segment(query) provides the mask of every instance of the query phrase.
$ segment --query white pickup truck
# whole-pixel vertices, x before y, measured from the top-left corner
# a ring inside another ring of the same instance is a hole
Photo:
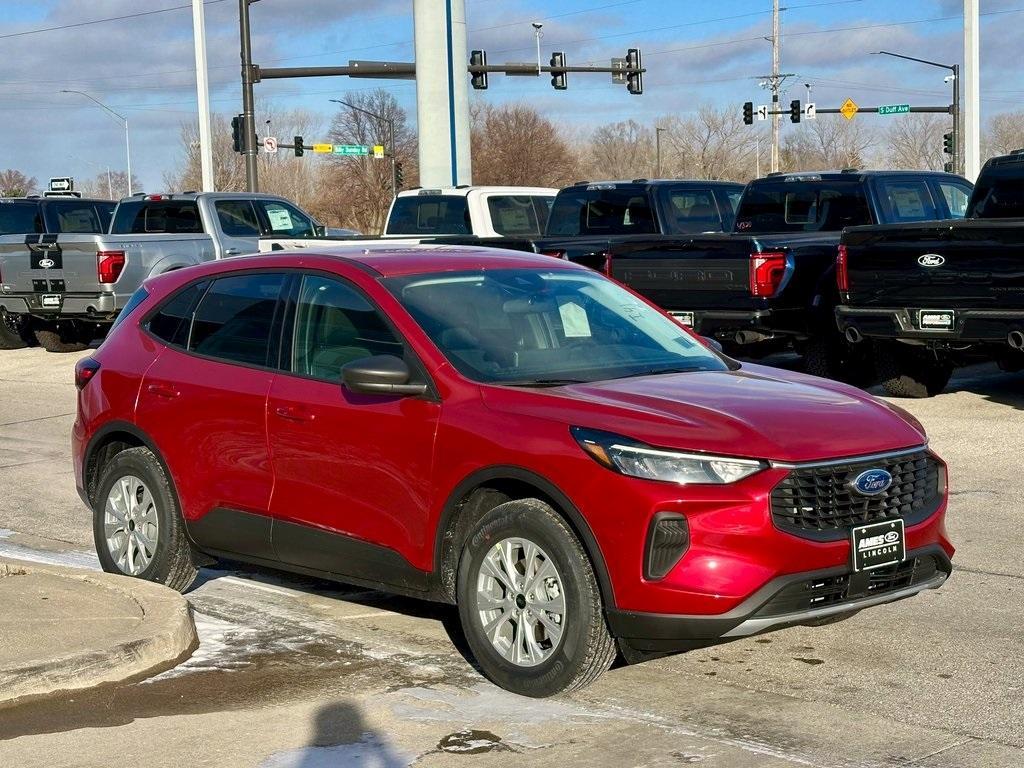
[[[260,251],[266,251],[321,246],[332,244],[353,246],[372,245],[413,245],[425,242],[467,244],[494,239],[530,239],[542,236],[557,189],[538,187],[461,186],[457,187],[413,189],[401,192],[392,203],[383,233],[380,237],[356,237],[300,239],[272,235],[260,238]]]
[[[133,292],[150,276],[220,258],[257,252],[259,237],[270,235],[296,240],[323,236],[324,228],[290,201],[271,194],[227,193],[138,194],[121,200],[115,209],[108,234],[0,235],[0,314],[23,328],[25,315],[37,341],[49,351],[72,351],[84,348],[95,336],[102,335]]]

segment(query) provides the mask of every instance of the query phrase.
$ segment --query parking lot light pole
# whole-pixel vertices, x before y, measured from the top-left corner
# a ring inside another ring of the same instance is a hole
[[[89,94],[85,92],[77,90],[63,89],[61,93],[75,93],[86,97],[95,103],[110,114],[123,122],[125,133],[125,140],[127,171],[127,193],[129,196],[133,193],[130,145],[129,122],[126,117],[118,113]]]
[[[391,188],[393,200],[397,195],[397,191],[395,144],[395,123],[394,119],[384,115],[378,114],[352,104],[346,101],[338,99],[328,99],[331,102],[340,104],[367,115],[375,119],[383,121],[388,125],[389,139],[389,153],[391,161]]]
[[[960,114],[961,110],[960,95],[960,68],[959,64],[950,65],[887,51],[876,51],[873,55],[884,55],[916,62],[952,71],[952,102],[953,124],[953,145],[954,153],[951,159],[953,171],[957,173],[962,173],[960,160],[962,156],[960,141],[961,130],[960,125]]]

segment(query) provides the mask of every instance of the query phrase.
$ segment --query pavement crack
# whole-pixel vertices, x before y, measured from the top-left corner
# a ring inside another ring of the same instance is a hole
[[[41,421],[67,417],[76,415],[74,411],[73,412],[65,413],[39,417],[17,421],[0,423],[0,428],[13,426],[30,423]]]
[[[954,564],[954,570],[971,574],[1010,578],[1017,580],[1024,580],[1024,575],[1020,574],[1014,574],[1003,572],[990,571],[982,569],[977,569]]]
[[[916,758],[909,760],[908,764],[912,765],[955,748],[971,742],[975,740],[974,738],[966,738]]]

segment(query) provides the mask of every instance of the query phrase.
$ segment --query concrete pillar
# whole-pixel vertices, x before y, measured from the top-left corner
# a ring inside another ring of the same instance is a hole
[[[468,61],[465,10],[465,0],[414,0],[415,47],[420,184],[425,187],[446,186],[471,183],[471,173],[468,86],[466,68]]]
[[[962,70],[963,128],[964,174],[971,182],[976,181],[981,165],[980,149],[981,135],[980,110],[980,51],[979,28],[979,0],[964,0],[964,65]]]

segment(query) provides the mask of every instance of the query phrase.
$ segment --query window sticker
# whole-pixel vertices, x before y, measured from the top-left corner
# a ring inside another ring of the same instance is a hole
[[[289,230],[293,228],[292,218],[287,210],[282,208],[275,208],[267,207],[266,212],[270,222],[272,230],[276,231]]]
[[[588,338],[592,336],[591,330],[585,309],[577,303],[571,302],[565,302],[558,307],[562,322],[564,337],[569,338]]]

